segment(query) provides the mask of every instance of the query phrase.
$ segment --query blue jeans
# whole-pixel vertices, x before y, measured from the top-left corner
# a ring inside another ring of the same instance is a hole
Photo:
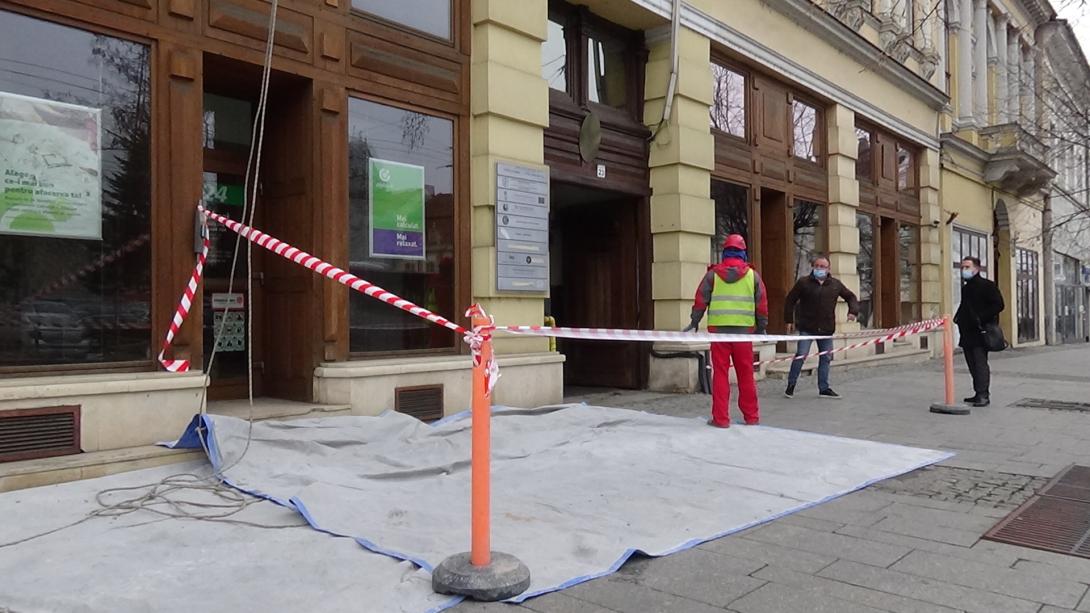
[[[818,383],[819,391],[824,391],[830,388],[829,379],[832,357],[831,353],[819,356],[818,375]],[[792,362],[787,383],[793,387],[797,382],[803,366],[805,359],[797,359]],[[810,340],[799,340],[797,344],[796,357],[809,354],[812,344],[816,341]],[[819,352],[831,351],[833,347],[833,339],[816,339]],[[804,336],[811,336],[815,334],[799,330],[799,335]]]

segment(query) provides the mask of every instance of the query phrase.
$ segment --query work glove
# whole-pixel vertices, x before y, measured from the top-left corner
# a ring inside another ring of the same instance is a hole
[[[759,335],[763,335],[766,334],[766,327],[757,327],[755,330],[755,334]]]
[[[693,321],[690,325],[681,330],[683,331],[681,332],[686,332],[697,331],[698,329],[698,323],[694,322]]]

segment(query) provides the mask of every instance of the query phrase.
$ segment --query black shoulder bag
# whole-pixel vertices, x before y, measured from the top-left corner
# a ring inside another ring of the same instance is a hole
[[[985,349],[989,352],[1000,352],[1010,347],[999,324],[995,322],[983,323],[980,318],[976,313],[971,304],[969,304],[969,309],[976,321],[983,339]]]

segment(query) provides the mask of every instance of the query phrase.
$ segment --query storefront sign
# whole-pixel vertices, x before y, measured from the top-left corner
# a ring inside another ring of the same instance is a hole
[[[549,288],[549,223],[549,179],[547,170],[537,168],[506,163],[497,163],[496,239],[497,253],[497,289],[501,291],[517,291],[546,292]]]
[[[409,259],[425,259],[425,234],[424,167],[371,158],[369,162],[370,257]]]
[[[0,234],[13,234],[102,240],[100,110],[86,107],[0,92]]]

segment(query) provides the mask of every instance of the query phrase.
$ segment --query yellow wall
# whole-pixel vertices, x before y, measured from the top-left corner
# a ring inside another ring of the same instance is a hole
[[[879,108],[895,114],[904,121],[921,130],[935,135],[937,124],[937,111],[902,91],[877,73],[872,66],[865,66],[844,54],[819,35],[780,13],[765,2],[732,0],[689,0],[688,3],[818,75],[848,90]]]

